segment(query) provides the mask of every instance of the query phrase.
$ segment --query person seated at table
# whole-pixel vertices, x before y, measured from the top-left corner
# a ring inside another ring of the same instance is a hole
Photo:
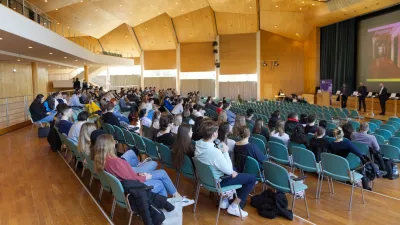
[[[310,114],[307,118],[307,124],[305,128],[305,132],[306,134],[311,133],[315,133],[315,132],[317,129],[317,127],[315,123],[315,116],[311,115]]]
[[[267,158],[263,153],[264,149],[259,149],[259,147],[258,146],[254,144],[249,142],[250,132],[249,128],[246,126],[241,126],[238,131],[239,138],[240,140],[236,142],[234,149],[234,165],[236,169],[236,171],[240,173],[243,172],[245,165],[247,157],[248,156],[249,156],[255,159],[259,164],[259,168],[263,168],[262,162],[267,160]]]
[[[310,140],[310,144],[309,148],[314,154],[317,162],[320,162],[320,154],[323,152],[328,152],[329,150],[329,142],[325,137],[324,139],[325,133],[325,129],[321,126],[316,129],[315,136]]]

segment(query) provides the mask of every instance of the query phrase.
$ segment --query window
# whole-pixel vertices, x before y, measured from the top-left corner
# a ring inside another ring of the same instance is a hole
[[[216,75],[215,71],[208,71],[204,72],[181,72],[180,77],[181,80],[188,79],[211,79],[215,80],[216,79]]]
[[[257,74],[242,74],[238,75],[220,75],[219,78],[219,82],[253,82],[251,81],[257,82]]]
[[[177,70],[175,69],[171,69],[169,70],[144,70],[143,72],[143,76],[146,77],[176,77],[177,73]]]
[[[109,74],[113,76],[114,75],[139,75],[140,77],[141,71],[140,65],[138,65],[136,66],[116,67],[109,67]],[[98,75],[100,76],[106,76],[107,74],[107,70],[105,70]]]

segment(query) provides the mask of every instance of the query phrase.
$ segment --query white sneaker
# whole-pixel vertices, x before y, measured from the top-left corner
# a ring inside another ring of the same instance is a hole
[[[239,206],[233,207],[231,206],[233,205],[230,205],[227,210],[228,213],[235,216],[240,217],[240,210],[242,214],[242,217],[247,217],[248,215],[249,214],[245,211],[241,210]]]
[[[229,206],[229,202],[228,198],[223,198],[219,206],[221,209],[227,209]]]
[[[182,207],[184,207],[194,204],[194,200],[186,198],[187,197],[183,197],[181,201],[182,203]]]

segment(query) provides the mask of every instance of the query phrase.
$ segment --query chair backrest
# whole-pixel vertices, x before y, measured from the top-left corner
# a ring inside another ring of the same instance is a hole
[[[80,155],[78,151],[77,146],[73,141],[64,134],[61,135],[65,135],[65,143],[67,146],[78,160],[78,161],[82,161],[81,155]]]
[[[268,141],[267,141],[266,137],[260,134],[252,134],[251,136],[259,139],[263,141],[266,147]]]
[[[131,148],[133,148],[135,145],[135,141],[133,136],[131,132],[127,130],[123,129],[121,130],[123,131],[126,142],[127,145]]]
[[[308,144],[310,144],[311,139],[315,136],[313,135],[315,134],[309,133],[307,134],[306,135],[306,139]]]
[[[284,141],[283,140],[273,136],[270,136],[270,140],[268,141],[272,142],[270,141],[278,143],[285,145]]]
[[[164,145],[165,144],[157,143],[158,149],[158,151],[160,155],[160,160],[162,164],[169,168],[174,168],[172,158],[172,153],[171,149]]]
[[[370,155],[369,152],[369,148],[367,144],[366,146],[366,144],[354,141],[352,141],[353,145],[363,154],[368,156]]]
[[[307,149],[302,147],[294,146],[292,149],[292,154],[293,162],[294,166],[298,168],[307,172],[317,172],[317,164],[316,159],[314,153]]]
[[[288,150],[285,145],[275,142],[271,141],[269,143],[268,141],[269,154],[271,158],[275,161],[279,163],[285,164],[289,164],[289,155]]]
[[[266,155],[266,147],[263,141],[255,137],[249,137],[249,142],[257,146],[258,150],[260,150],[262,154]]]
[[[135,133],[132,133],[135,143],[136,148],[138,149],[140,153],[145,154],[146,152],[146,148],[141,136]]]
[[[149,127],[143,125],[141,126],[142,130],[142,136],[150,139],[153,140],[154,136],[153,130]]]
[[[256,176],[257,178],[262,180],[263,182],[263,177],[261,172],[259,164],[256,159],[253,158],[249,156],[247,156],[243,171],[243,173],[250,174],[252,174]]]
[[[179,168],[179,171],[185,176],[191,179],[196,179],[195,168],[193,163],[189,156],[185,155],[184,156],[184,162],[181,168]]]
[[[324,175],[325,174],[338,180],[343,181],[348,181],[350,178],[349,173],[350,169],[348,161],[344,158],[333,154],[327,153],[321,153],[321,162]]]
[[[352,126],[356,132],[357,131],[358,131],[360,127],[360,123],[359,122],[350,120],[351,121],[348,121]]]
[[[344,108],[342,108],[342,110],[345,114],[348,118],[350,115],[350,113],[348,109]]]
[[[387,158],[399,161],[400,159],[400,148],[395,146],[389,145],[380,145],[380,150],[383,155],[384,158]]]
[[[327,125],[326,129],[328,130],[332,130],[336,128],[337,126],[335,124],[331,123],[327,123]]]
[[[276,189],[285,193],[291,193],[290,177],[287,171],[284,167],[281,166],[268,161],[264,161],[263,163],[263,167],[265,182],[269,185]]]
[[[374,123],[368,122],[369,126],[369,129],[371,133],[374,133],[375,131],[378,127],[378,125]]]
[[[376,138],[379,145],[381,145],[385,144],[385,138],[381,135],[377,134],[373,134]]]
[[[393,121],[399,123],[400,125],[400,118],[395,117],[391,117],[390,116],[389,121]]]
[[[382,124],[379,129],[387,130],[392,134],[390,135],[394,135],[396,131],[395,127],[389,124]]]
[[[149,156],[154,160],[159,160],[159,155],[157,147],[155,143],[151,140],[145,137],[142,137],[143,140],[146,147],[146,151]]]
[[[125,137],[123,132],[121,128],[117,126],[114,125],[113,127],[114,129],[117,141],[121,143],[126,143]]]
[[[123,188],[121,183],[116,177],[105,171],[103,171],[99,173],[104,173],[105,176],[112,189],[112,193],[118,205],[124,208],[127,208],[127,205],[125,196]]]
[[[375,134],[381,135],[386,141],[389,140],[389,139],[392,135],[393,134],[389,131],[385,129],[377,129],[375,132]]]
[[[357,111],[355,110],[350,110],[350,117],[353,118],[359,118],[359,115]]]
[[[399,123],[395,121],[388,121],[386,124],[393,126],[397,132],[400,128],[400,123]]]
[[[360,158],[352,153],[349,153],[347,157],[345,158],[349,164],[349,168],[352,169],[353,169],[361,165],[362,162],[361,162]]]
[[[106,130],[105,131],[109,132],[107,133],[113,136],[114,138],[115,136],[115,131],[113,126],[107,123],[105,123]]]
[[[389,140],[389,144],[400,148],[400,137],[391,137]]]
[[[80,152],[80,153],[83,158],[84,159],[85,159],[87,166],[87,167],[90,171],[92,174],[97,175],[94,169],[94,163],[91,159],[89,155],[88,155],[84,152]]]
[[[380,120],[376,119],[372,119],[368,121],[375,124],[376,124],[378,128],[384,123]]]
[[[199,161],[198,159],[194,158],[193,159],[193,160],[196,170],[197,177],[199,182],[203,185],[203,187],[209,190],[211,189],[212,190],[217,188],[216,183],[216,179],[220,179],[215,177],[214,178],[214,174],[210,166]]]
[[[329,144],[330,143],[336,140],[335,138],[331,137],[326,135],[325,137],[324,135],[324,139],[328,140]]]
[[[289,141],[288,146],[289,155],[290,154],[292,154],[292,148],[294,147],[298,147],[305,148],[307,147],[303,144],[300,144]]]
[[[103,190],[105,190],[109,192],[111,191],[111,186],[106,177],[105,173],[101,172],[99,173],[97,173],[97,175],[103,188]]]

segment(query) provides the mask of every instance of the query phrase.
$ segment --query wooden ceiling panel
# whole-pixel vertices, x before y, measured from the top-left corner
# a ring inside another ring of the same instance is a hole
[[[205,8],[194,11],[190,13],[186,14],[173,18],[174,25],[179,42],[183,43],[190,42],[204,42],[215,41],[217,34],[213,10],[209,7],[205,7]]]
[[[80,33],[95,37],[95,38],[99,38],[104,35],[111,30],[123,23],[121,20],[117,19],[111,14],[104,10],[98,9],[89,1],[84,1],[75,4],[69,5],[60,9],[46,13],[62,24],[68,25],[72,29],[78,32],[80,32],[74,35],[78,36]]]
[[[156,50],[161,50],[176,49],[177,42],[172,22],[171,18],[165,13],[133,28],[139,41],[141,47],[143,51]]]
[[[245,14],[257,14],[257,0],[208,0],[209,3],[212,8],[215,12],[240,13]]]
[[[38,8],[44,12],[47,12],[62,8],[72,4],[79,3],[82,1],[80,0],[46,0],[48,1],[42,0],[29,0],[29,4],[30,3]]]
[[[282,12],[264,11],[260,11],[260,29],[286,37],[291,39],[300,41],[304,40],[305,36],[308,36],[308,34],[305,34],[305,29],[304,14],[300,12]]]
[[[121,54],[126,57],[140,57],[141,50],[138,43],[136,38],[130,26],[124,23],[119,26],[102,37],[99,40],[103,47],[105,51],[113,52]]]
[[[264,11],[285,12],[303,12],[313,8],[315,8],[320,6],[325,4],[323,3],[312,0],[259,0],[260,2],[260,11]]]
[[[215,12],[217,24],[218,34],[227,34],[250,33],[254,33],[258,31],[258,15],[256,14],[243,14],[235,13]]]

